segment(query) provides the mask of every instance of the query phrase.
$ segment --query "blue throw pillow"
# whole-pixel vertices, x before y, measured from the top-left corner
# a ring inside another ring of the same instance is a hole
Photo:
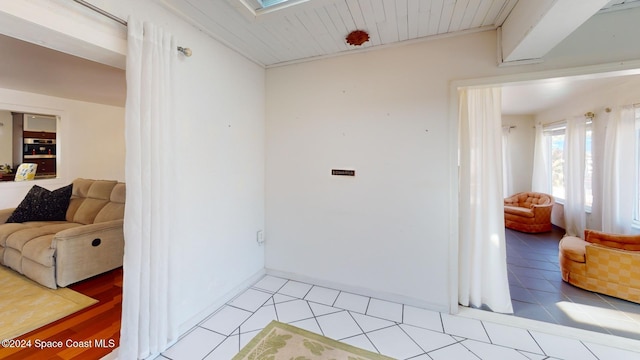
[[[14,211],[7,221],[7,223],[19,223],[31,221],[62,221],[66,220],[66,213],[69,205],[72,192],[72,184],[53,191],[35,185],[32,187],[23,200]]]

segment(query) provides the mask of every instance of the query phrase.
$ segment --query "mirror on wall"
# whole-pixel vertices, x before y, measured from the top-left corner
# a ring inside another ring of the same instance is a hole
[[[0,109],[0,182],[15,181],[16,171],[21,164],[35,164],[35,179],[55,178],[57,171],[57,124],[58,120],[56,115],[29,113]]]

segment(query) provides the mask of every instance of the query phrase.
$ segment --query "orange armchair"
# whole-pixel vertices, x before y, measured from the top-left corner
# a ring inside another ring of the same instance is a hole
[[[566,282],[583,289],[608,295],[634,302],[640,303],[640,274],[636,269],[640,268],[640,235],[631,235],[611,234],[587,229],[584,233],[584,239],[572,236],[566,236],[559,242],[559,261],[561,269],[562,279]]]
[[[554,200],[552,196],[546,194],[533,192],[521,192],[504,199],[504,218],[506,227],[514,230],[531,233],[536,233],[549,231],[552,229],[551,216]]]

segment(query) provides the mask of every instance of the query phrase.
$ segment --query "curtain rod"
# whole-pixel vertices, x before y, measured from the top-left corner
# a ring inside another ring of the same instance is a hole
[[[82,0],[72,0],[79,4],[110,19],[119,23],[124,26],[128,26],[128,22],[86,1]],[[191,57],[192,53],[191,49],[179,46],[177,48],[178,51],[187,57]]]
[[[92,10],[121,24],[124,26],[128,26],[128,22],[124,20],[110,13],[109,13],[102,9],[94,5],[83,0],[74,0],[75,2]]]

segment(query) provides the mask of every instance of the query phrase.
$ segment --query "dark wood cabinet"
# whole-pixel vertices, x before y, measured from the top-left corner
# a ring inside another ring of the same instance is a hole
[[[48,176],[56,174],[56,158],[50,158],[48,159],[25,159],[23,163],[34,163],[38,165],[36,171],[36,177],[41,176]]]
[[[25,138],[46,139],[56,139],[56,133],[41,131],[43,132],[33,131],[24,131],[23,133],[23,137]]]
[[[55,116],[49,115],[41,115],[12,112],[13,122],[13,165],[16,169],[22,163],[34,163],[38,165],[36,172],[36,178],[47,178],[56,176],[56,142],[57,138],[56,127],[56,120]]]
[[[8,174],[0,172],[0,181],[14,181],[15,175],[15,173]]]

